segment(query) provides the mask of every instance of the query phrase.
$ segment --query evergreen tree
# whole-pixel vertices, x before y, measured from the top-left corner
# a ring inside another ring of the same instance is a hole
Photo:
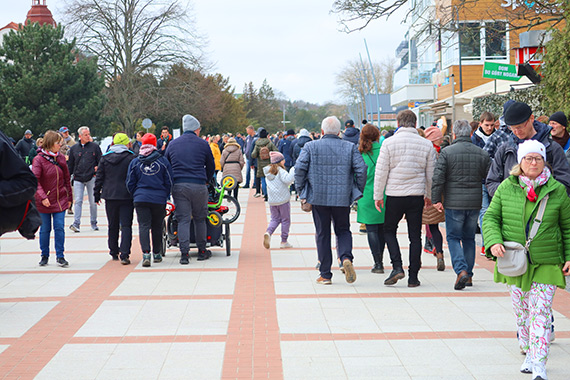
[[[563,110],[566,115],[570,115],[570,30],[567,23],[561,30],[552,29],[552,38],[546,45],[546,53],[543,59],[542,72],[543,78],[541,82],[541,89],[544,96],[544,105],[547,112],[552,113]]]
[[[75,41],[68,41],[63,38],[64,31],[61,26],[54,27],[35,23],[23,27],[4,36],[3,45],[0,49],[0,85],[0,124],[5,132],[15,138],[21,138],[26,129],[32,130],[36,136],[50,129],[59,129],[63,124],[75,130],[82,125],[95,127],[103,104],[101,92],[104,82],[97,72],[97,61],[94,57],[85,58],[80,56],[75,47]]]

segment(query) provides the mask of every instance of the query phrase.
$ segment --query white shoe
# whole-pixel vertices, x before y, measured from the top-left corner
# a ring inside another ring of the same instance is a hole
[[[522,365],[521,364],[520,372],[529,374],[532,373],[532,368],[533,368],[530,356],[530,354],[526,354],[525,359]]]
[[[283,242],[280,244],[280,248],[283,249],[292,248],[293,246],[288,242]]]
[[[270,247],[271,236],[270,234],[266,232],[264,235],[263,246],[267,249],[271,248]]]
[[[532,379],[535,380],[548,380],[546,372],[545,366],[542,362],[538,364],[534,364],[532,370]]]

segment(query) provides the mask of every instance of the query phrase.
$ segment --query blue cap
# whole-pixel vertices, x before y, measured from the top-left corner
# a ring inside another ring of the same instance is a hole
[[[62,126],[59,130],[60,133],[70,132],[69,131],[68,127],[64,126]]]

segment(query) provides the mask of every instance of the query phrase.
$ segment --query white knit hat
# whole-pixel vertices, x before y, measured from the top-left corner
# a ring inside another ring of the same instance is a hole
[[[546,149],[544,145],[539,141],[530,139],[525,141],[518,146],[517,157],[519,165],[525,156],[530,153],[537,153],[541,155],[546,162]]]

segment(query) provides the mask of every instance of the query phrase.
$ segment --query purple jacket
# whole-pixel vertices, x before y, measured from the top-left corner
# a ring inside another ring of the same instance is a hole
[[[58,213],[67,210],[72,198],[72,192],[70,178],[70,174],[67,166],[65,157],[58,153],[56,158],[41,152],[34,158],[32,165],[32,170],[38,181],[37,190],[35,196],[36,204],[37,208],[40,213]],[[49,199],[51,206],[45,207],[42,203],[43,199]]]

